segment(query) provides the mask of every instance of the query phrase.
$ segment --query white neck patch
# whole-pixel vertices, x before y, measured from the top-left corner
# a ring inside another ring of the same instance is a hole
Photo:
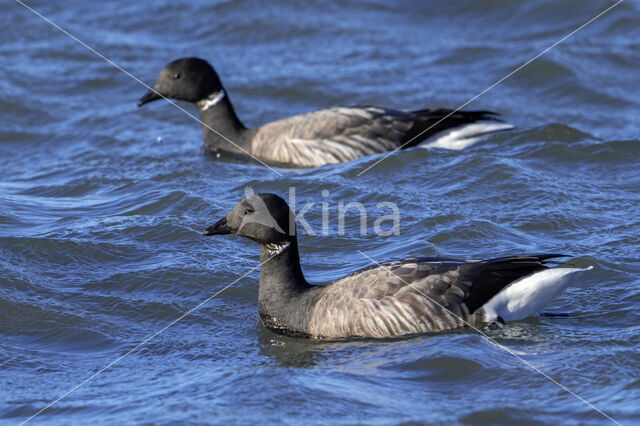
[[[223,88],[222,90],[213,93],[206,98],[199,101],[196,104],[201,111],[205,111],[216,104],[225,97],[226,94]]]
[[[264,245],[265,248],[267,252],[270,256],[274,256],[279,254],[283,252],[284,250],[290,246],[290,242],[286,240],[286,242],[278,244],[279,243],[268,243]]]

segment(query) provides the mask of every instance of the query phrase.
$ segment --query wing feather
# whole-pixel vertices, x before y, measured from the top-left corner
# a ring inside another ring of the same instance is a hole
[[[351,335],[386,337],[396,335],[439,331],[461,327],[472,317],[463,302],[468,298],[472,282],[467,278],[469,265],[478,264],[461,261],[417,261],[413,259],[388,263],[354,273],[327,286],[315,306],[311,319],[310,326],[312,334],[327,338]]]
[[[374,107],[337,107],[292,117],[268,124],[258,129],[252,143],[252,153],[262,159],[273,163],[292,163],[302,167],[314,167],[326,164],[350,161],[360,157],[389,151],[399,147],[404,136],[413,125],[415,117],[414,113]]]

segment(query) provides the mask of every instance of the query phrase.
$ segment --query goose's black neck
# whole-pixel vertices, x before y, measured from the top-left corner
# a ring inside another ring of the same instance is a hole
[[[301,268],[297,240],[294,236],[283,244],[261,244],[260,255],[261,264],[258,303],[260,318],[263,324],[277,332],[288,334],[304,334],[307,320],[306,314],[310,311],[302,306],[311,302],[307,296],[308,291],[311,287],[305,279]]]
[[[197,104],[202,122],[207,125],[203,127],[203,134],[206,147],[209,151],[216,152],[225,152],[243,156],[247,156],[251,151],[251,138],[254,131],[246,128],[238,117],[225,90],[221,89],[196,103]]]

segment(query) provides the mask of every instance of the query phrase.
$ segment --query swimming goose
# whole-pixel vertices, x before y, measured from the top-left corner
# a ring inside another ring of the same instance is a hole
[[[291,167],[314,167],[326,164],[350,161],[361,157],[418,145],[424,142],[430,146],[435,146],[461,149],[489,133],[514,127],[497,119],[497,114],[487,111],[459,111],[445,117],[453,111],[446,109],[426,109],[413,111],[397,110],[373,106],[340,106],[299,115],[270,123],[256,129],[248,129],[241,123],[215,70],[207,61],[197,58],[184,58],[172,62],[165,66],[153,87],[138,102],[138,106],[166,97],[191,102],[197,105],[202,123],[205,146],[210,153],[248,158],[252,156],[266,163]],[[443,138],[432,138],[439,133]]]
[[[276,194],[256,194],[243,199],[222,219],[204,231],[204,235],[234,234],[259,242],[261,264],[258,301],[259,316],[263,325],[277,333],[320,339],[335,339],[353,337],[371,337],[380,338],[420,333],[445,331],[467,326],[478,327],[494,321],[518,320],[534,314],[568,286],[572,277],[588,269],[560,267],[550,268],[544,265],[545,261],[563,255],[551,254],[515,256],[484,260],[461,260],[445,258],[412,258],[384,263],[358,271],[332,282],[321,285],[311,285],[305,279],[300,264],[294,216],[286,202]]]

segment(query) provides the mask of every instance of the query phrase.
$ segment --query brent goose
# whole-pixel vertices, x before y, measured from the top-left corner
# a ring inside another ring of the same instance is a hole
[[[276,194],[256,194],[243,199],[222,219],[204,231],[204,235],[234,234],[259,242],[261,265],[258,302],[261,324],[278,333],[320,339],[333,339],[353,337],[373,337],[380,338],[420,333],[444,331],[467,326],[477,327],[495,321],[518,320],[534,314],[567,287],[572,276],[589,269],[560,267],[550,268],[544,265],[546,260],[562,256],[555,254],[525,255],[484,260],[461,260],[445,258],[412,258],[384,263],[358,271],[335,281],[321,285],[311,285],[305,279],[300,264],[294,217],[286,202]]]
[[[462,149],[489,133],[514,127],[497,119],[497,114],[489,111],[459,111],[444,118],[453,111],[446,109],[426,109],[413,111],[397,110],[373,106],[340,106],[295,116],[267,124],[256,129],[248,129],[241,123],[215,70],[207,61],[197,58],[184,58],[172,62],[165,66],[153,87],[138,102],[138,106],[163,98],[171,98],[195,103],[200,113],[206,150],[217,154],[251,158],[249,154],[266,163],[290,167],[315,167],[330,163],[346,162],[361,157],[418,145]]]

